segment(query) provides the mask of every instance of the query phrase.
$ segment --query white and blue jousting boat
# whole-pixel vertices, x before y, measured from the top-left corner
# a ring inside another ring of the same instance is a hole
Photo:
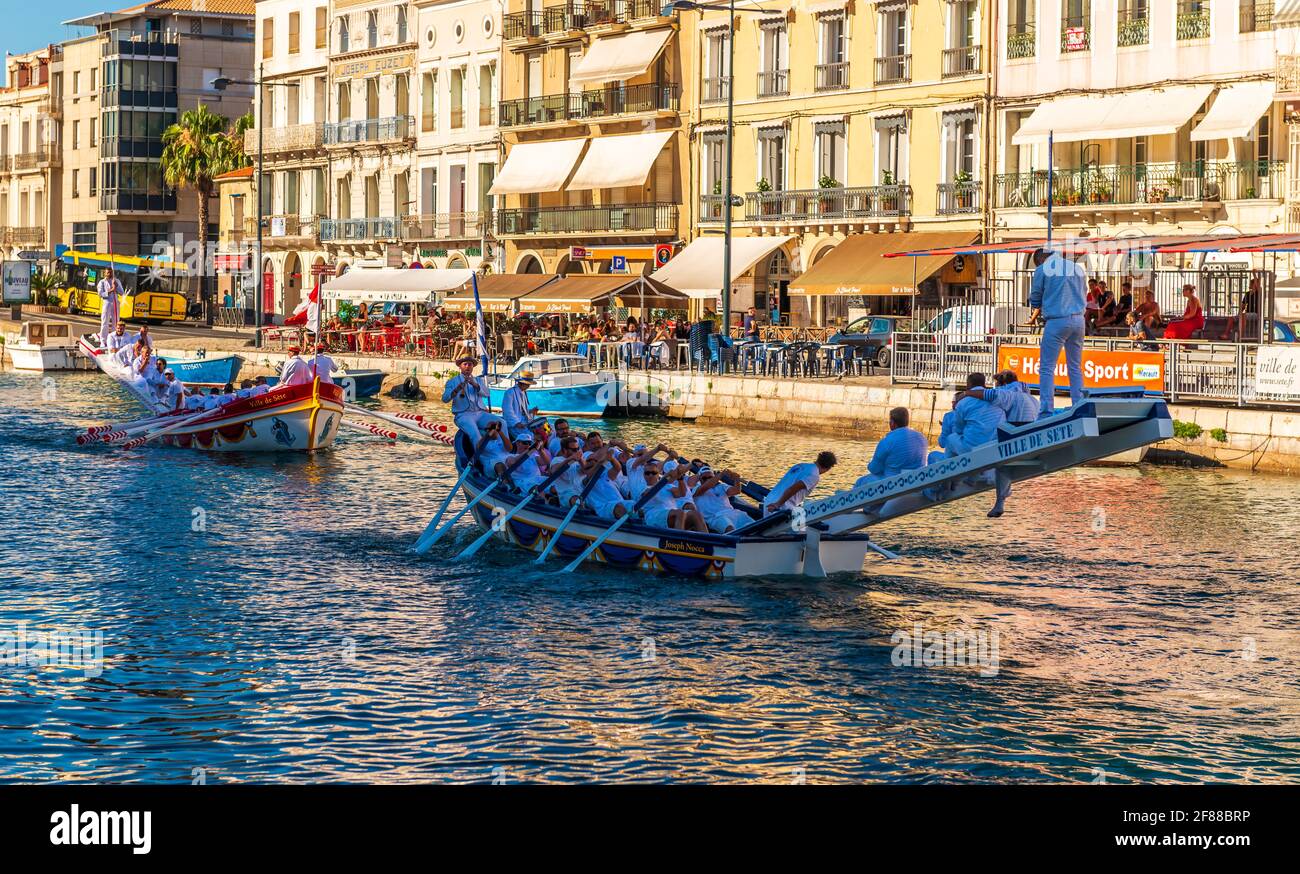
[[[490,384],[490,408],[495,411],[500,411],[505,392],[514,386],[516,377],[524,373],[531,373],[537,382],[528,390],[529,402],[540,410],[540,415],[586,417],[601,417],[608,407],[617,404],[619,395],[617,375],[611,372],[591,370],[586,356],[574,354],[542,354],[520,358],[510,375]]]
[[[993,470],[1002,469],[1014,483],[1072,467],[1172,437],[1172,421],[1162,399],[1145,397],[1141,389],[1093,390],[1083,402],[1054,416],[1026,425],[1000,428],[997,440],[941,462],[805,503],[794,512],[782,511],[762,518],[755,505],[736,499],[733,505],[750,515],[753,521],[727,536],[649,527],[636,519],[626,524],[592,553],[588,560],[620,568],[711,578],[782,575],[823,576],[834,573],[859,573],[869,550],[890,554],[874,544],[865,530],[880,523],[993,489]],[[498,485],[473,507],[474,520],[484,531],[493,530],[495,538],[536,553],[545,550],[564,517],[565,508],[534,498],[514,516],[508,514],[524,497]],[[567,560],[579,556],[610,527],[610,523],[584,511],[574,516],[552,551]],[[461,484],[467,500],[473,502],[494,480],[476,469]],[[470,457],[469,439],[457,436],[457,467],[463,474]]]

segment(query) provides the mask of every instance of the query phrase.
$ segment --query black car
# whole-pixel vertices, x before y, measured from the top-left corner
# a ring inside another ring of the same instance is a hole
[[[829,338],[829,343],[853,346],[858,357],[862,358],[882,368],[888,366],[892,349],[892,335],[896,328],[897,316],[887,316],[873,315],[861,317],[852,321],[843,329]]]

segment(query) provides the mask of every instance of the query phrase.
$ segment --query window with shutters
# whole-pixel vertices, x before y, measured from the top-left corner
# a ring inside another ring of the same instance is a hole
[[[318,50],[325,49],[327,40],[327,7],[318,7],[315,11],[315,48]]]
[[[300,13],[296,11],[289,13],[288,53],[292,55],[300,52],[300,41],[301,37],[300,28]]]
[[[262,58],[267,60],[273,56],[274,46],[274,18],[269,17],[263,20],[263,35]]]

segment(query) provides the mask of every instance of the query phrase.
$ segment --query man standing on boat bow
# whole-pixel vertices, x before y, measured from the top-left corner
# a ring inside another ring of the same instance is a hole
[[[456,427],[467,435],[476,446],[489,424],[501,421],[488,411],[489,389],[485,378],[473,376],[473,369],[478,359],[473,356],[462,356],[457,362],[461,372],[446,382],[442,398],[443,402],[450,403]]]
[[[116,278],[113,268],[107,267],[103,278],[96,284],[96,291],[101,300],[101,328],[99,337],[102,344],[106,342],[109,335],[119,322],[120,308],[120,302],[125,293],[122,283]]]

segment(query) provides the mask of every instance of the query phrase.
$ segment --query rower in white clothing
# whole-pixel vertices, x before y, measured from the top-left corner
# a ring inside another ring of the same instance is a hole
[[[821,476],[835,466],[837,460],[834,454],[828,451],[820,452],[814,463],[795,464],[772,489],[764,500],[764,514],[770,515],[781,510],[791,510],[802,503],[805,498],[817,485]]]
[[[168,410],[180,410],[187,407],[184,384],[175,377],[174,371],[170,368],[163,370],[164,380],[162,395],[162,400],[166,403]]]
[[[332,373],[341,369],[328,355],[323,354],[327,349],[326,343],[318,343],[315,347],[315,354],[308,364],[311,375],[319,378],[323,384],[333,384]]]
[[[299,347],[290,345],[289,350],[290,356],[283,364],[280,375],[280,385],[296,385],[310,383],[313,377],[308,362],[299,356]]]

